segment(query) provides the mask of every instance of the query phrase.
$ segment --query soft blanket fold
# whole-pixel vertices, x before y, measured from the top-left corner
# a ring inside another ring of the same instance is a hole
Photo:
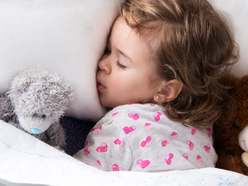
[[[52,147],[27,134],[0,120],[0,185],[80,185],[85,184],[106,186],[117,185],[127,185],[131,186],[146,185],[150,186],[169,185],[189,185],[193,186],[206,185],[248,185],[248,177],[237,173],[214,168],[197,169],[185,171],[175,171],[151,173],[131,172],[124,171],[122,172],[104,172],[93,167],[91,167]]]

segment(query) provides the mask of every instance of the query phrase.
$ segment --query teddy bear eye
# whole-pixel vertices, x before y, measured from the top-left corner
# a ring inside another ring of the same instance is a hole
[[[39,115],[36,113],[32,115],[34,116],[32,117],[40,117],[44,119],[47,117],[47,116],[43,114],[44,115]]]
[[[233,126],[234,128],[239,129],[242,127],[238,126],[234,121]]]

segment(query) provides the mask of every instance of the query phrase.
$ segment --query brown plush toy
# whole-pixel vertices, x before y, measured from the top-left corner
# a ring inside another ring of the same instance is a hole
[[[216,151],[218,155],[218,159],[216,167],[237,172],[243,174],[248,175],[248,75],[241,78],[239,78],[233,75],[229,75],[224,79],[223,84],[234,87],[230,91],[230,95],[232,96],[235,103],[236,107],[234,108],[229,105],[227,100],[227,106],[223,109],[223,113],[219,119],[214,125],[214,134],[216,145]]]

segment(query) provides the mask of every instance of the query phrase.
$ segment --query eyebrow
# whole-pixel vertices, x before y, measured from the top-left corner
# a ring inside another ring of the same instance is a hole
[[[117,51],[131,62],[133,63],[133,62],[129,56],[125,53],[119,49],[117,47]],[[108,46],[112,47],[111,46],[110,38],[109,36],[107,43],[107,47],[110,47]]]
[[[129,56],[123,52],[121,50],[117,49],[119,53],[125,57],[126,58],[133,63],[133,62]]]

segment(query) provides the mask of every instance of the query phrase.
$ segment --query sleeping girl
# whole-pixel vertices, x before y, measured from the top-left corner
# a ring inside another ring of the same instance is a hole
[[[116,19],[110,34],[105,52],[100,61],[96,79],[100,103],[104,106],[111,109],[94,127],[88,135],[84,149],[80,150],[74,157],[83,162],[105,171],[147,171],[151,172],[175,170],[184,170],[208,167],[214,167],[217,157],[213,146],[212,131],[212,125],[222,113],[222,106],[228,97],[227,90],[218,82],[226,73],[229,67],[238,60],[238,48],[235,42],[227,19],[213,8],[206,0],[127,0],[121,9],[120,16]]]

